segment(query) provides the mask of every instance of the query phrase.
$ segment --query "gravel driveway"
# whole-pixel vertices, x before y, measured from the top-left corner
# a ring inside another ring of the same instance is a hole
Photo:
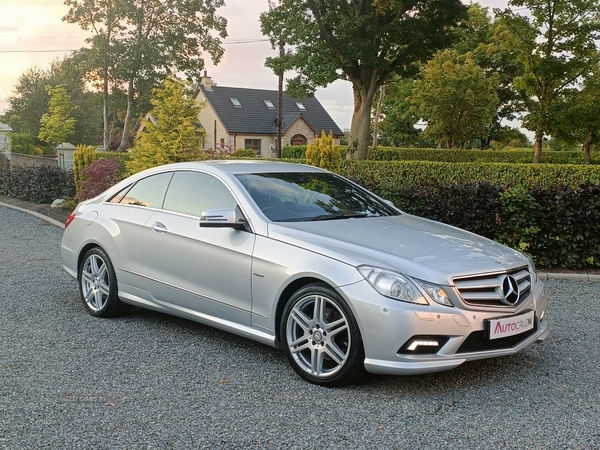
[[[229,448],[333,449],[342,448],[420,449],[485,448],[522,449],[600,449],[599,331],[600,313],[600,282],[547,281],[551,302],[548,317],[553,329],[548,340],[515,356],[471,363],[446,373],[415,377],[371,376],[355,386],[333,389],[317,387],[300,380],[289,367],[280,351],[191,322],[140,310],[116,319],[96,319],[88,315],[80,303],[75,282],[62,270],[59,247],[62,230],[28,214],[0,207],[0,448],[15,449],[56,448],[108,449]]]

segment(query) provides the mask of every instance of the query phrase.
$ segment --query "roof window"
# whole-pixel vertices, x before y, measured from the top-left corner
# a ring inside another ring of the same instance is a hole
[[[242,108],[242,106],[240,102],[237,98],[230,98],[230,100],[234,107],[238,108]]]
[[[264,102],[268,109],[273,110],[275,109],[275,107],[271,100],[264,100]]]
[[[300,102],[296,102],[297,107],[302,111],[306,111],[306,107]]]

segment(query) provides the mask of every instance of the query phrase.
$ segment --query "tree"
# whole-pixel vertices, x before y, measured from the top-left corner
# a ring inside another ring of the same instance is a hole
[[[523,125],[535,133],[534,163],[539,163],[541,159],[543,138],[547,131],[553,110],[562,94],[573,88],[578,80],[587,77],[597,58],[596,42],[600,36],[600,6],[598,0],[510,0],[509,7],[524,7],[529,10],[530,16],[519,15],[511,10],[505,10],[501,14],[519,49],[519,57],[524,69],[523,75],[516,77],[514,81],[515,86],[522,96],[528,112],[524,117]]]
[[[269,0],[269,10],[260,16],[262,33],[268,35],[274,48],[282,40],[293,48],[284,55],[267,59],[266,65],[277,73],[294,69],[299,75],[288,82],[286,91],[294,96],[313,91],[319,86],[325,86],[339,78],[351,81],[354,97],[354,108],[347,156],[351,158],[366,159],[370,135],[371,111],[374,97],[379,88],[394,74],[407,78],[418,71],[414,63],[425,60],[437,50],[450,44],[451,26],[466,13],[466,7],[458,0],[368,0],[282,0],[277,2]]]
[[[50,86],[46,86],[46,90],[50,97],[48,108],[48,112],[43,115],[40,121],[40,126],[39,139],[52,145],[56,145],[65,142],[73,133],[76,120],[71,115],[74,108],[70,98],[64,85],[60,85],[55,87]]]
[[[40,120],[44,113],[48,112],[49,95],[44,86],[53,86],[64,85],[73,103],[79,106],[72,112],[76,122],[72,138],[76,143],[96,144],[96,138],[100,131],[101,121],[100,111],[101,99],[97,93],[89,92],[84,81],[84,70],[79,51],[74,54],[62,60],[54,60],[46,70],[34,66],[21,73],[12,94],[8,99],[9,107],[6,113],[8,122],[15,131],[29,134],[37,140],[39,134]]]
[[[558,102],[553,119],[549,127],[553,136],[570,144],[581,144],[585,163],[591,164],[591,146],[597,144],[600,137],[600,71],[596,70],[592,77],[587,79],[582,89],[567,92]]]
[[[474,61],[482,68],[487,75],[496,74],[499,80],[497,89],[498,103],[495,115],[487,128],[479,138],[481,145],[481,150],[487,148],[492,141],[499,141],[503,139],[503,123],[514,120],[524,107],[512,81],[517,77],[523,74],[523,65],[519,61],[520,52],[519,46],[514,43],[515,38],[505,24],[502,16],[492,19],[487,9],[478,4],[469,5],[467,20],[461,21],[457,27],[457,42],[452,48],[462,55],[472,53]]]
[[[418,122],[419,118],[415,113],[410,102],[408,100],[411,95],[414,81],[401,79],[394,77],[385,84],[385,95],[383,101],[381,115],[382,119],[379,126],[379,141],[384,145],[400,147],[400,146],[415,145],[420,142],[420,131],[415,126]]]
[[[144,127],[131,152],[131,159],[127,167],[130,174],[158,165],[197,159],[201,141],[205,134],[198,121],[200,106],[186,91],[184,83],[172,77],[168,77],[159,88],[154,88],[151,102],[154,107],[149,114],[152,120],[143,120]]]
[[[89,68],[98,67],[102,86],[103,110],[103,148],[108,150],[110,139],[109,112],[109,85],[116,60],[114,49],[116,36],[124,30],[125,4],[122,0],[65,0],[64,4],[70,7],[69,12],[62,19],[70,23],[77,23],[85,30],[93,30],[94,36],[86,40],[93,45],[90,50],[85,50]]]
[[[487,77],[481,68],[475,64],[470,53],[464,56],[458,54],[454,51],[446,50],[437,54],[424,68],[422,78],[415,81],[411,101],[415,106],[416,113],[428,123],[424,134],[441,143],[445,142],[448,148],[476,139],[484,133],[494,116],[498,99],[496,91],[498,81],[496,76]]]

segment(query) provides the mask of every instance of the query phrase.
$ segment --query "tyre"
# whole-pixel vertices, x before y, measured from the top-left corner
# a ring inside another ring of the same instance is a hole
[[[84,305],[91,315],[97,317],[112,317],[121,313],[125,310],[125,306],[118,297],[117,292],[118,292],[117,281],[113,266],[107,254],[100,247],[96,247],[89,250],[84,256],[78,272],[78,280],[80,295]]]
[[[280,325],[280,337],[285,356],[295,371],[303,378],[312,383],[324,386],[338,386],[354,382],[364,374],[364,349],[359,329],[353,314],[343,299],[330,287],[323,283],[315,283],[306,286],[296,292],[288,301],[284,309]]]

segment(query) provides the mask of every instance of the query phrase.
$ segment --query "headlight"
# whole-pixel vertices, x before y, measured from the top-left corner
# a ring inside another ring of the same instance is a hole
[[[535,265],[532,259],[529,255],[525,254],[524,255],[527,259],[529,263],[530,268],[531,280],[532,284],[536,284],[539,281]]]
[[[421,281],[419,283],[425,290],[430,297],[437,303],[443,305],[452,307],[453,305],[448,295],[443,288],[437,285],[431,284]]]
[[[424,305],[428,305],[429,303],[416,285],[407,277],[401,274],[391,271],[379,268],[368,266],[359,266],[358,270],[374,289],[381,294],[390,298],[407,302]]]

